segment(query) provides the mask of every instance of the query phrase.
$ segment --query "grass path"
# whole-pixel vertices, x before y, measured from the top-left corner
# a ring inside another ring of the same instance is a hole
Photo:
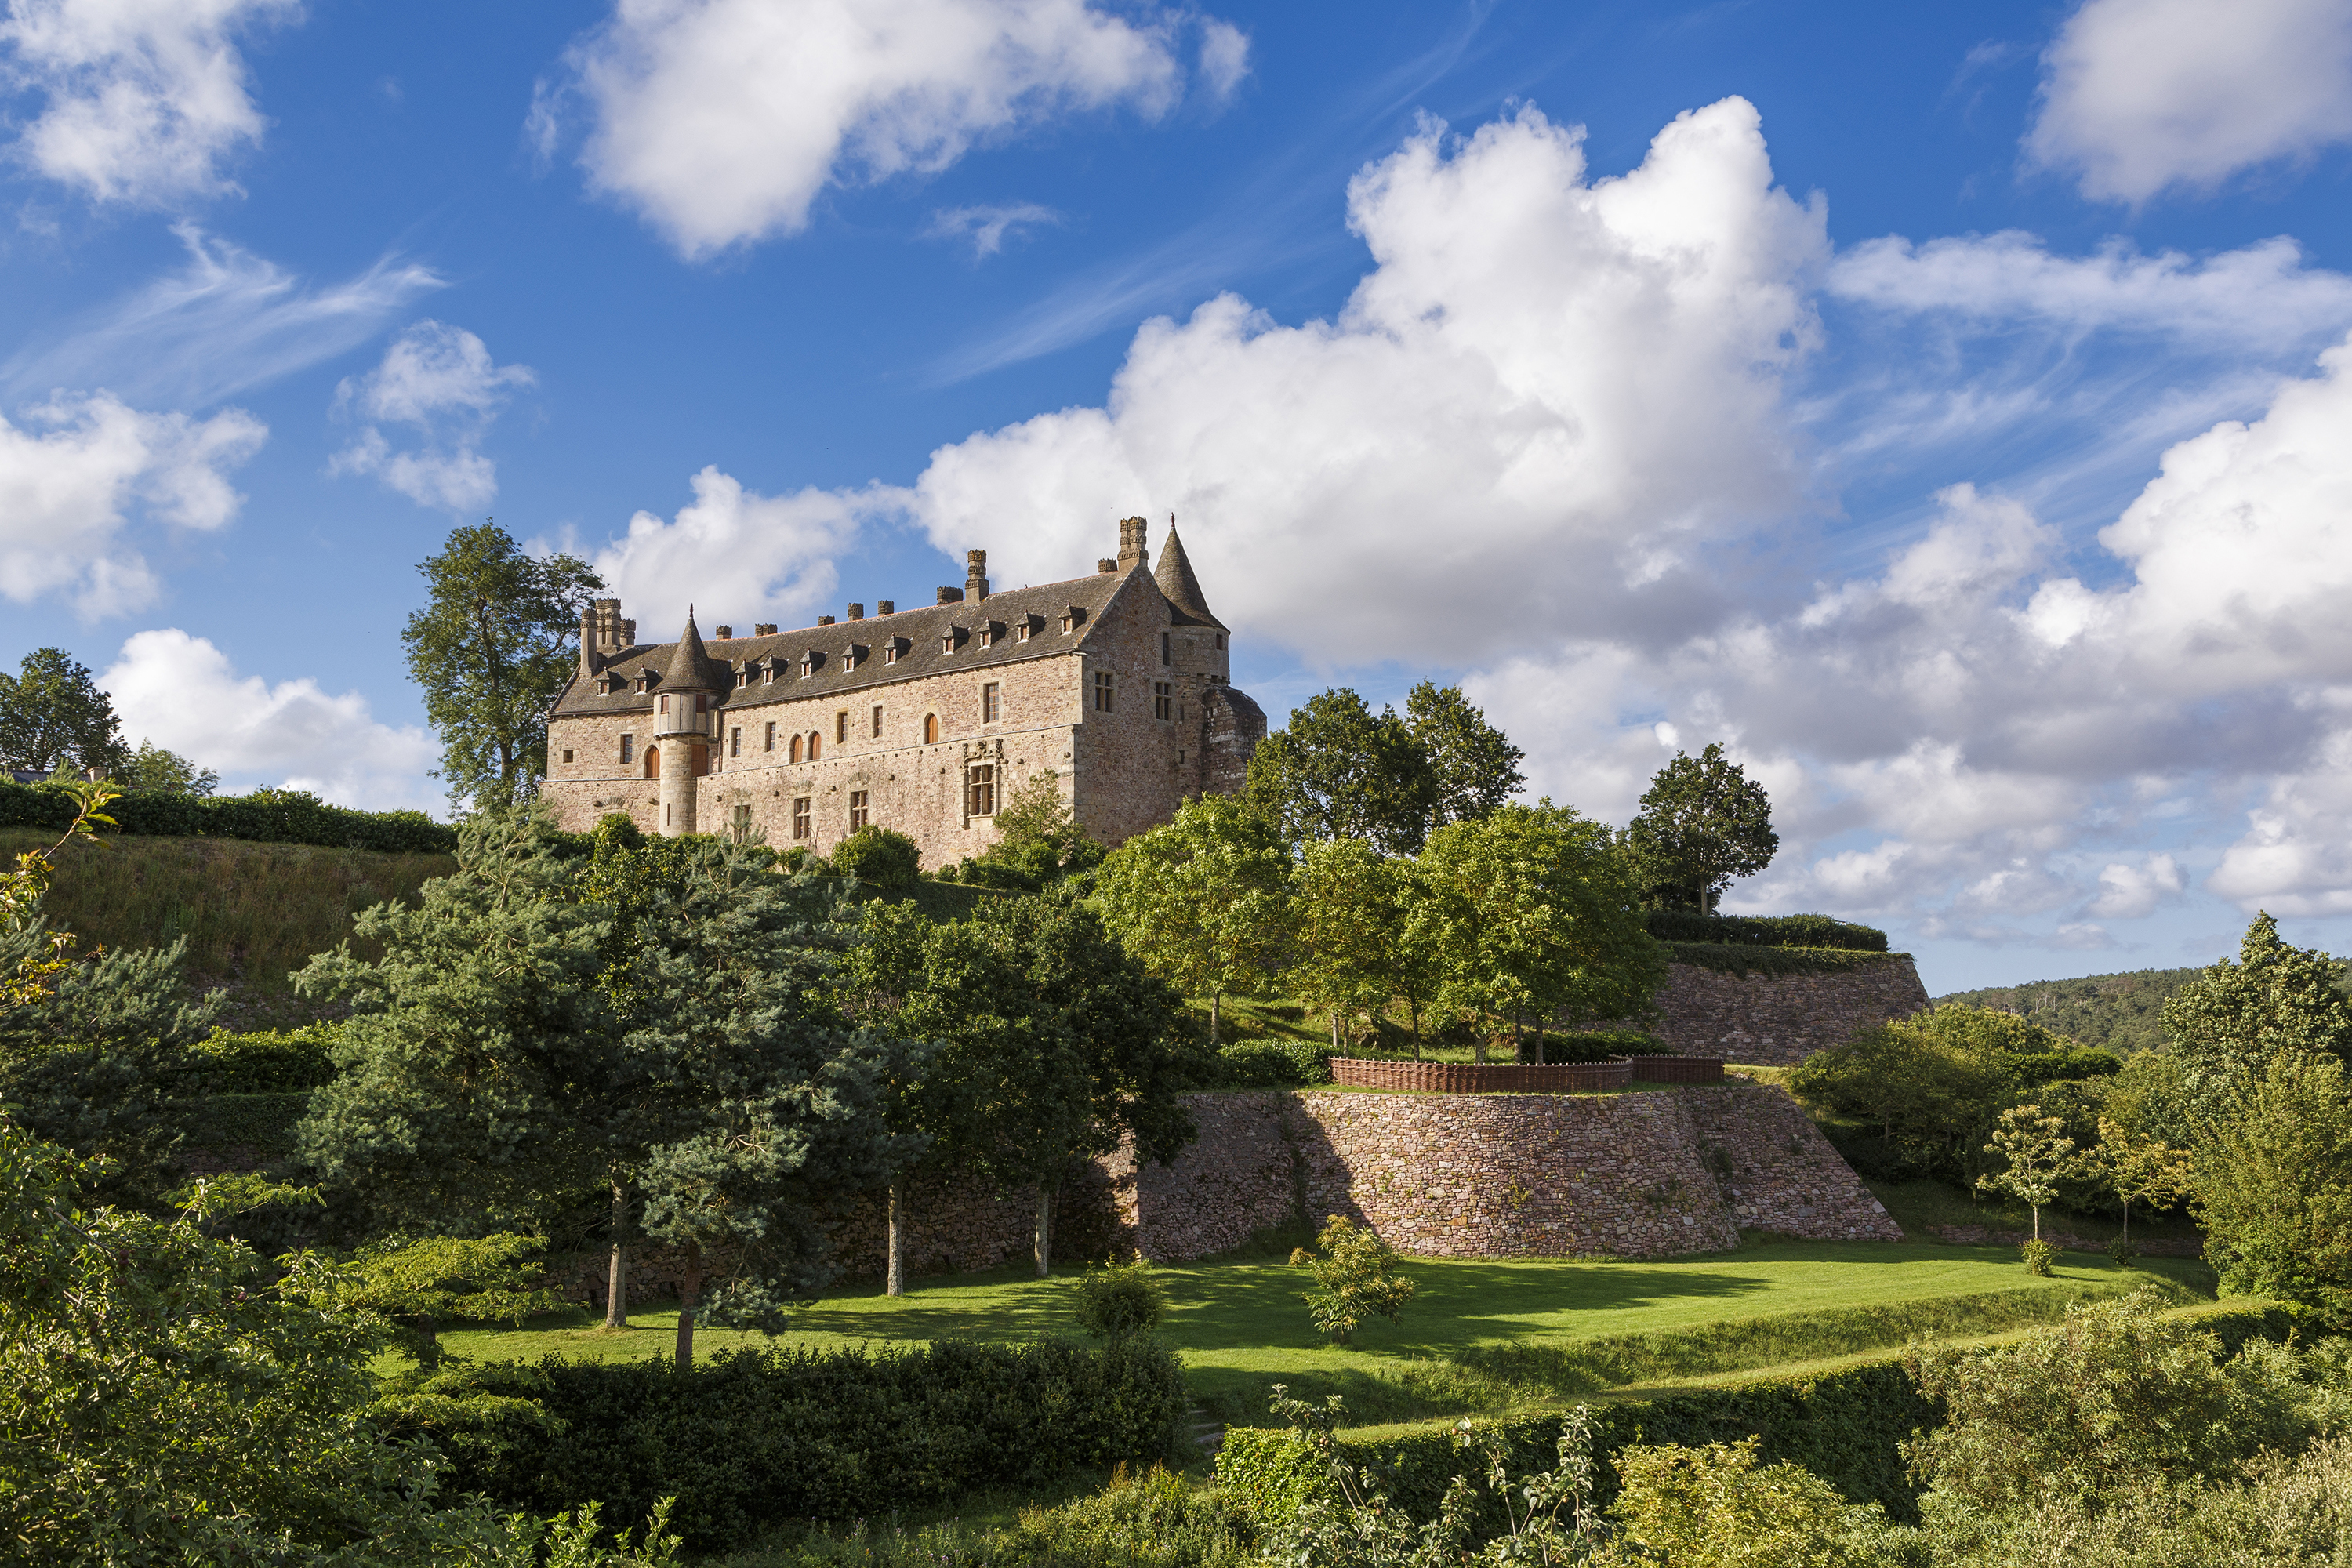
[[[2009,1249],[1909,1244],[1773,1242],[1727,1253],[1657,1262],[1414,1258],[1404,1266],[1417,1290],[1400,1324],[1370,1323],[1348,1350],[1319,1342],[1298,1300],[1306,1275],[1274,1260],[1223,1260],[1161,1268],[1172,1305],[1163,1332],[1181,1352],[1200,1405],[1222,1420],[1255,1419],[1275,1381],[1305,1397],[1339,1392],[1363,1421],[1396,1421],[1537,1401],[1636,1382],[1852,1354],[1922,1335],[1977,1335],[2055,1316],[2073,1295],[2128,1289],[2136,1278],[2167,1280],[2178,1293],[2210,1294],[2210,1273],[2196,1263],[2147,1259],[2135,1272],[2092,1255],[2066,1254],[2051,1279],[2033,1279]],[[1071,1275],[1041,1280],[1009,1269],[926,1284],[897,1300],[863,1289],[827,1296],[804,1314],[804,1327],[772,1342],[809,1348],[924,1341],[956,1333],[999,1340],[1071,1332]],[[668,1351],[676,1311],[656,1306],[634,1311],[631,1332],[605,1334],[584,1310],[535,1320],[520,1330],[468,1330],[444,1335],[448,1349],[487,1359],[536,1358],[545,1353],[628,1360]],[[698,1350],[768,1342],[765,1335],[702,1331]]]

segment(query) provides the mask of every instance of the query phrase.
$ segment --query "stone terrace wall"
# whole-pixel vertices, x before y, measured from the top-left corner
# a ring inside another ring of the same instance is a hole
[[[1588,1093],[1630,1086],[1635,1076],[1632,1062],[1622,1060],[1586,1064],[1467,1064],[1424,1061],[1334,1058],[1328,1062],[1335,1084],[1394,1091],[1460,1094],[1492,1093]]]
[[[1200,1128],[1200,1138],[1167,1167],[1147,1163],[1138,1169],[1130,1144],[1101,1161],[1120,1246],[1162,1261],[1202,1257],[1243,1245],[1255,1230],[1288,1224],[1299,1215],[1292,1149],[1283,1122],[1288,1094],[1278,1089],[1195,1094],[1187,1098]]]
[[[1668,979],[1655,998],[1661,1019],[1641,1026],[1677,1052],[1761,1065],[1792,1066],[1814,1051],[1848,1040],[1865,1027],[1927,1009],[1930,1002],[1909,955],[1892,954],[1850,970],[1796,975],[1735,974],[1681,963],[1669,964]]]
[[[1817,1239],[1902,1239],[1901,1229],[1812,1122],[1783,1090],[1760,1083],[1732,1083],[1716,1087],[1690,1087],[1678,1090],[1700,1142],[1702,1154],[1738,1226]]]

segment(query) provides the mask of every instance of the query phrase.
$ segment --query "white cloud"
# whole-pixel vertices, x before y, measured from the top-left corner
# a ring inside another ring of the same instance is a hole
[[[84,618],[131,612],[154,601],[161,587],[140,552],[122,538],[134,514],[175,528],[215,531],[233,519],[243,501],[226,476],[256,452],[267,437],[267,426],[236,408],[199,420],[184,414],[137,411],[103,391],[56,397],[26,412],[20,426],[0,418],[0,595],[23,604],[54,594],[69,595]]]
[[[387,258],[351,279],[320,286],[310,284],[261,258],[184,223],[173,228],[189,251],[186,266],[67,328],[45,344],[19,352],[0,368],[0,385],[17,397],[38,395],[58,386],[104,385],[134,400],[201,407],[281,378],[360,346],[418,297],[445,286],[442,279],[421,266]]]
[[[583,95],[593,118],[582,159],[594,187],[635,209],[689,258],[806,226],[812,205],[826,185],[938,172],[980,144],[1066,115],[1125,106],[1147,120],[1161,117],[1181,98],[1185,73],[1175,51],[1185,17],[1146,5],[1099,8],[1088,0],[617,0],[613,17],[568,53],[569,85],[538,93],[526,135],[546,156],[558,142],[565,95]],[[1213,91],[1230,91],[1246,51],[1212,23],[1201,62]]]
[[[2335,728],[2306,767],[2273,781],[2262,805],[2248,814],[2248,830],[2227,849],[2206,886],[2250,911],[2262,908],[2284,917],[2352,913],[2352,714],[2337,712]]]
[[[691,605],[699,605],[700,625],[767,619],[804,626],[834,594],[837,579],[833,559],[860,523],[887,519],[898,510],[895,494],[881,489],[846,493],[809,489],[789,496],[763,497],[711,466],[693,476],[694,500],[667,521],[644,510],[632,517],[625,536],[593,552],[593,565],[621,596],[646,639],[674,637]],[[735,596],[723,602],[713,596],[723,592]]]
[[[535,373],[524,365],[497,366],[482,339],[465,330],[427,319],[412,325],[392,343],[375,371],[339,383],[335,402],[338,410],[356,409],[364,418],[410,426],[423,434],[425,445],[415,451],[397,451],[373,423],[329,461],[330,474],[368,473],[418,504],[461,513],[478,511],[493,500],[497,489],[495,463],[478,450],[479,441],[515,388],[535,384]]]
[[[2196,260],[2175,250],[2148,256],[2115,238],[2088,258],[2054,257],[2037,236],[2009,230],[1996,235],[1946,237],[1917,245],[1896,236],[1868,241],[1842,254],[1829,273],[1829,289],[1843,297],[1889,310],[1974,317],[2009,331],[2026,322],[2044,322],[2071,332],[2113,330],[2198,341],[2231,349],[2275,352],[2305,346],[2316,335],[2336,335],[2352,323],[2352,276],[2306,266],[2307,256],[2294,240],[2282,237]]]
[[[2084,195],[2138,204],[2174,185],[2208,191],[2242,170],[2352,139],[2352,4],[2338,0],[2088,0],[2068,20],[2044,55],[2041,104],[2024,146],[2034,163],[2074,173]]]
[[[2113,861],[2103,868],[2098,876],[2099,896],[2089,905],[2088,913],[2104,920],[2145,918],[2161,904],[2182,895],[2187,887],[2184,872],[2170,854],[2149,854],[2137,864]]]
[[[1007,234],[1023,226],[1061,224],[1063,216],[1052,208],[1031,203],[957,207],[938,212],[925,232],[929,237],[967,241],[972,246],[975,259],[998,253]]]
[[[16,154],[37,172],[100,200],[163,205],[233,189],[220,167],[234,154],[260,142],[266,122],[247,94],[246,67],[233,42],[239,34],[299,17],[299,0],[14,0],[0,25],[0,79],[17,91],[38,92],[46,101],[17,138]]]
[[[271,683],[259,675],[238,675],[226,655],[211,642],[175,628],[139,632],[125,642],[113,665],[98,679],[121,715],[126,734],[153,742],[219,771],[232,786],[268,785],[307,790],[334,803],[367,808],[421,807],[438,804],[425,777],[437,761],[437,747],[423,728],[380,723],[359,693],[329,694],[307,676]]]
[[[1199,60],[1202,79],[1212,93],[1219,99],[1230,98],[1247,74],[1250,41],[1247,35],[1231,24],[1213,18],[1203,21]]]
[[[1230,295],[1140,330],[1102,408],[1064,409],[939,450],[916,487],[915,513],[943,550],[989,546],[1008,580],[1050,580],[1099,553],[1109,518],[1178,512],[1191,547],[1220,562],[1220,615],[1284,628],[1285,637],[1318,663],[1399,658],[1466,662],[1505,651],[1538,625],[1568,636],[1643,622],[1661,629],[1702,615],[1693,551],[1801,505],[1805,471],[1783,405],[1783,379],[1815,333],[1807,284],[1827,255],[1822,216],[1774,188],[1755,110],[1736,98],[1677,118],[1630,174],[1591,179],[1578,132],[1528,109],[1454,143],[1433,123],[1351,183],[1349,217],[1378,261],[1337,320],[1286,328]],[[1444,647],[1397,640],[1436,626],[1460,629]],[[1024,520],[1016,538],[992,531],[1005,516]]]

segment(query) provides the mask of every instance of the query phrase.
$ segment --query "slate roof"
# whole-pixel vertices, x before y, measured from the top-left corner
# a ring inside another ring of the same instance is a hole
[[[1063,655],[1082,647],[1117,594],[1140,574],[1107,573],[991,595],[985,601],[948,603],[760,637],[703,641],[691,616],[678,643],[638,645],[605,655],[604,672],[627,683],[607,694],[575,673],[551,708],[551,716],[647,712],[657,690],[712,690],[722,710],[876,689],[898,681]],[[683,686],[697,655],[705,672],[700,684]],[[644,694],[632,689],[635,679],[647,673],[659,678]],[[1060,620],[1075,607],[1078,624],[1065,635]],[[1025,616],[1033,628],[1028,640],[1019,639],[1016,629]],[[895,638],[901,647],[895,663],[886,659],[886,649]],[[942,637],[960,631],[952,652],[943,651]],[[752,670],[749,685],[736,686],[737,671]],[[982,629],[993,627],[997,636],[983,645]],[[761,678],[772,662],[777,670],[772,682]],[[813,658],[809,675],[802,676],[803,658]],[[852,649],[865,650],[852,664]]]
[[[1155,574],[1155,580],[1164,596],[1179,613],[1178,624],[1201,624],[1223,631],[1229,630],[1206,606],[1205,600],[1177,533],[1172,519]]]

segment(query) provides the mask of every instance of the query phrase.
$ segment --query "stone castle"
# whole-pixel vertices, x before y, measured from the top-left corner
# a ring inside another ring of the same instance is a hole
[[[1120,521],[1118,555],[1100,560],[1093,575],[992,594],[983,550],[970,551],[966,585],[939,588],[936,604],[902,612],[887,600],[792,632],[760,624],[747,638],[722,624],[706,642],[690,614],[677,642],[643,645],[616,599],[593,600],[583,616],[579,668],[550,708],[547,799],[567,829],[584,830],[607,813],[625,812],[649,834],[763,830],[770,845],[823,853],[867,823],[914,837],[929,868],[979,853],[995,840],[994,814],[1027,780],[1050,773],[1080,826],[1108,846],[1165,821],[1189,795],[1238,790],[1267,721],[1256,703],[1230,685],[1229,629],[1210,611],[1171,521],[1156,573],[1150,568],[1143,518]]]

